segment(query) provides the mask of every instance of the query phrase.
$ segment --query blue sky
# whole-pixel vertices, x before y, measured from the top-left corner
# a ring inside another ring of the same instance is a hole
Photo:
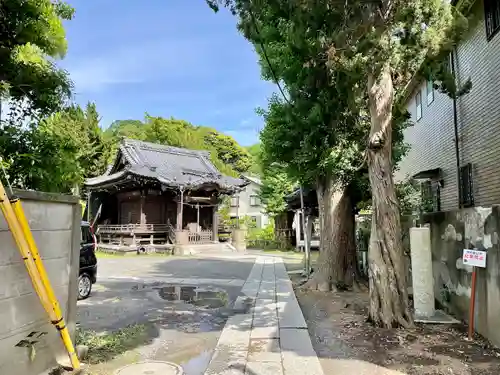
[[[95,102],[102,117],[102,126],[107,127],[115,119],[143,119],[146,112],[155,116],[174,117],[186,120],[198,125],[210,126],[232,136],[244,146],[258,141],[258,131],[263,127],[263,120],[254,113],[256,107],[265,105],[275,86],[261,79],[257,56],[252,47],[237,31],[235,18],[225,10],[216,14],[206,5],[205,0],[69,0],[76,11],[74,19],[66,24],[67,37],[69,46],[67,55],[59,64],[69,71],[75,86],[75,99],[80,105],[90,101]]]

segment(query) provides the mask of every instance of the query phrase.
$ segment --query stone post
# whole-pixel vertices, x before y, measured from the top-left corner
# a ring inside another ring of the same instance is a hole
[[[428,318],[433,316],[435,312],[434,285],[434,281],[432,265],[431,243],[430,236],[430,228],[415,228],[410,228],[410,243],[412,271],[413,295],[415,314],[415,319],[424,318]]]
[[[218,217],[218,206],[213,206],[212,226],[213,236],[213,240],[216,244],[217,243],[219,242],[218,233],[218,224],[219,226]]]
[[[189,243],[189,231],[187,230],[176,230],[175,232],[176,244],[181,245],[188,245]]]
[[[236,250],[242,252],[246,250],[246,230],[244,229],[234,229],[232,234],[233,238],[233,243],[232,243]]]
[[[300,216],[301,214],[299,210],[298,209],[295,213],[295,225],[296,245],[296,250],[299,251],[300,251],[300,247],[301,231],[301,224],[300,226],[301,220]]]
[[[174,253],[177,255],[184,255],[185,251],[185,249],[189,247],[189,231],[187,230],[176,230],[175,233],[175,238]]]

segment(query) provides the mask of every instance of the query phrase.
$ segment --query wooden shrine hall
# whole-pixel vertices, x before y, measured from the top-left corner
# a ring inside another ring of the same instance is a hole
[[[89,195],[90,214],[98,239],[98,247],[105,250],[128,251],[145,251],[169,248],[180,241],[196,244],[204,244],[218,242],[218,233],[217,212],[221,196],[235,194],[249,183],[245,180],[222,175],[211,162],[209,152],[185,149],[123,138],[113,163],[104,175],[86,180],[85,188]]]

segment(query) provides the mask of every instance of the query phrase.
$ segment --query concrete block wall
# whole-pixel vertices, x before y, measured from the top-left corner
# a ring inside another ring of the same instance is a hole
[[[52,325],[35,292],[24,264],[3,216],[0,213],[0,374],[12,374],[35,375],[44,373],[57,365],[56,358],[60,358],[69,363],[57,331]],[[79,260],[81,208],[77,197],[26,191],[15,191],[20,198],[40,253],[71,333],[74,338],[76,319],[77,283]]]
[[[477,207],[452,211],[434,213],[425,215],[424,220],[430,225],[435,297],[445,307],[457,318],[467,322],[471,293],[472,267],[463,264],[462,259],[463,249],[476,249],[487,252],[487,268],[477,268],[477,278],[475,324],[476,331],[492,342],[495,346],[500,347],[500,289],[500,205],[491,207]]]

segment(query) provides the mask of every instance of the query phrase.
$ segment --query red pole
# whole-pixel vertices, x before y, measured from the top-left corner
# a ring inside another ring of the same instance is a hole
[[[470,299],[469,319],[468,334],[468,338],[471,339],[473,338],[474,330],[474,326],[475,306],[476,276],[476,268],[474,265],[472,272],[471,298]]]

